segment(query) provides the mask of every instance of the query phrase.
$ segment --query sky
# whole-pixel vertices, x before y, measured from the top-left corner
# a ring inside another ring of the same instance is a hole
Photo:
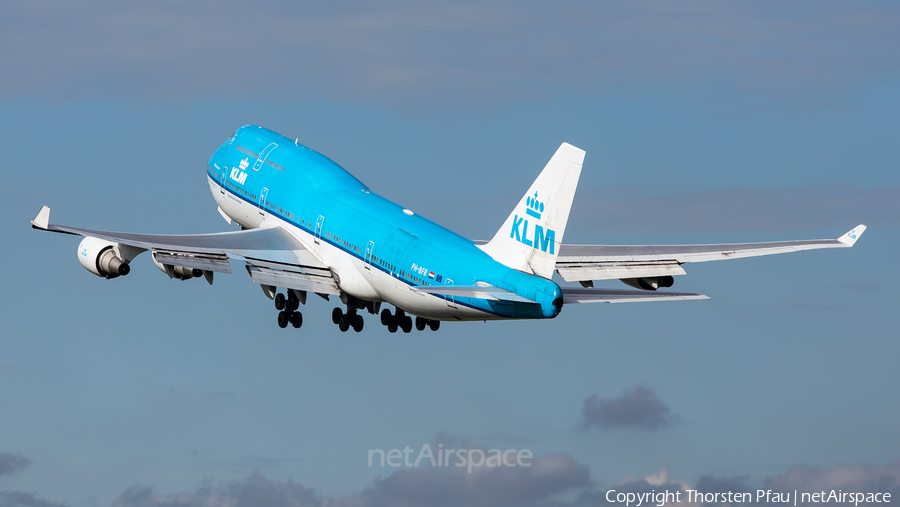
[[[6,267],[0,304],[0,507],[87,506],[586,506],[606,503],[606,490],[784,491],[830,489],[900,493],[897,294],[889,282],[900,241],[900,8],[895,2],[399,2],[225,2],[4,2],[0,7],[0,141],[5,157],[1,262]],[[589,244],[675,244],[835,238],[862,222],[870,227],[855,247],[687,266],[673,289],[710,295],[709,301],[567,306],[553,321],[445,323],[437,333],[390,334],[370,317],[362,333],[340,333],[329,317],[334,304],[312,297],[301,330],[277,328],[273,305],[241,270],[206,282],[169,280],[141,255],[126,278],[103,281],[76,262],[77,238],[32,231],[28,224],[43,204],[52,206],[52,222],[91,228],[160,233],[233,231],[218,215],[203,174],[210,154],[239,126],[256,123],[298,140],[341,164],[374,191],[472,239],[489,239],[562,141],[588,152],[564,241]],[[435,448],[530,450],[532,467],[463,469],[426,466],[368,466],[369,450],[427,446]]]

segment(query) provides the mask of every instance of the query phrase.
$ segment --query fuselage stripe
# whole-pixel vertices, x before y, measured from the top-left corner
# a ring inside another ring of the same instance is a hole
[[[217,175],[207,169],[207,174],[210,180],[222,189],[226,190],[230,194],[252,206],[259,206],[259,203],[250,200],[244,196],[218,181]],[[265,208],[261,208],[267,213],[282,220],[286,223],[301,230],[306,233],[315,236],[314,231],[303,226],[291,220],[272,210]],[[341,251],[366,263],[365,258],[342,245],[325,237],[324,235],[320,235],[319,239],[331,245]],[[368,265],[375,268],[404,283],[412,287],[418,286],[417,285],[399,276],[379,265],[371,262]],[[454,299],[454,303],[481,312],[502,317],[502,314],[494,312]]]

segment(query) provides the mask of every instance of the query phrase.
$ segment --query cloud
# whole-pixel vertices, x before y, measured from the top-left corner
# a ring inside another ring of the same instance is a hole
[[[453,91],[494,99],[527,95],[547,85],[594,93],[609,85],[711,78],[758,90],[802,96],[826,88],[852,85],[896,74],[900,10],[895,4],[802,3],[781,5],[688,2],[574,2],[563,5],[513,1],[424,3],[405,0],[370,3],[299,3],[270,0],[248,4],[232,0],[221,1],[120,3],[108,1],[39,3],[22,0],[5,2],[0,9],[0,46],[13,49],[0,53],[0,64],[6,70],[0,100],[23,96],[47,98],[122,96],[142,98],[223,95],[325,96],[363,100],[425,96]]]
[[[703,493],[706,499],[708,493],[717,494],[726,494],[730,493],[736,494],[751,493],[751,498],[755,498],[755,490],[748,483],[747,477],[729,477],[709,475],[704,475],[698,479],[694,488],[691,488]],[[706,505],[714,505],[727,503],[726,502],[702,502]]]
[[[592,479],[589,468],[568,455],[557,453],[534,458],[532,467],[478,467],[470,474],[457,467],[427,467],[396,470],[385,478],[376,479],[359,493],[339,498],[324,497],[315,489],[290,480],[284,481],[266,478],[256,471],[244,480],[202,483],[197,489],[171,494],[159,493],[152,487],[140,484],[129,487],[112,502],[113,507],[366,507],[517,506],[585,507],[610,504],[606,499],[609,489],[621,493],[681,492],[679,506],[698,507],[702,504],[687,497],[687,490],[694,490],[704,493],[750,493],[755,504],[756,489],[761,488],[783,493],[831,491],[889,493],[896,499],[900,493],[900,462],[879,466],[859,464],[820,468],[800,466],[752,485],[746,477],[729,477],[710,474],[701,476],[694,484],[672,479],[667,469],[641,479],[627,477],[617,483],[599,484]],[[64,505],[45,500],[32,493],[0,490],[0,507],[57,507]],[[719,500],[715,505],[727,505]]]
[[[22,471],[31,464],[30,460],[22,456],[13,454],[8,452],[0,453],[0,476],[14,474]]]
[[[241,481],[224,482],[217,486],[205,485],[194,491],[168,495],[157,495],[150,487],[139,485],[130,487],[112,502],[113,507],[157,507],[168,506],[191,507],[244,507],[317,507],[323,505],[322,501],[314,490],[305,487],[292,481],[276,481],[267,479],[255,471],[250,477]]]
[[[876,466],[859,464],[853,465],[841,465],[829,468],[822,468],[801,466],[793,468],[787,472],[765,480],[766,487],[779,491],[786,492],[796,491],[803,492],[824,492],[828,493],[832,490],[841,490],[845,492],[872,493],[891,493],[893,501],[900,497],[900,462],[896,462],[881,466]],[[802,495],[797,505],[820,505],[802,501]]]
[[[649,430],[653,430],[669,425],[675,421],[675,415],[671,413],[670,409],[658,399],[654,391],[643,386],[637,386],[625,392],[618,398],[602,399],[593,394],[584,401],[583,414],[585,428],[594,425],[604,429],[611,429],[632,427]]]
[[[611,494],[610,498],[614,498],[618,493],[630,494],[628,493],[643,494],[668,491],[674,493],[691,487],[683,483],[669,480],[667,469],[643,479],[636,480],[632,478],[627,478],[615,485],[587,490],[582,493],[576,504],[580,506],[607,505],[615,504],[620,506],[621,503],[607,501],[607,493],[614,488],[615,492]],[[688,502],[683,495],[680,502],[666,504],[687,507],[696,507],[696,503]],[[648,503],[652,506],[656,503]]]
[[[666,193],[663,189],[638,187],[607,189],[596,192],[587,191],[579,194],[574,204],[571,224],[583,231],[598,228],[630,231],[637,229],[673,231],[787,230],[800,228],[851,227],[861,223],[869,225],[900,225],[900,187],[864,189],[822,185],[789,189],[734,189],[700,192]],[[835,236],[845,231],[838,229]],[[596,217],[608,217],[605,221]]]
[[[39,498],[35,493],[29,493],[17,491],[0,491],[0,507],[63,507],[66,505],[53,502]]]
[[[278,481],[265,478],[258,471],[242,481],[227,481],[215,486],[206,484],[196,490],[173,494],[158,494],[150,487],[139,485],[131,486],[113,502],[113,507],[160,507],[177,505],[181,507],[243,507],[295,507],[318,506],[374,507],[455,506],[517,506],[540,505],[556,495],[571,490],[579,492],[591,487],[589,468],[565,454],[550,454],[533,459],[531,467],[475,467],[470,475],[465,467],[432,467],[401,469],[382,479],[377,479],[360,493],[340,499],[322,498],[315,490],[291,481]]]
[[[419,505],[442,506],[517,506],[540,505],[557,495],[573,489],[583,490],[591,485],[589,468],[566,454],[558,453],[535,458],[530,467],[476,467],[470,475],[464,468],[454,466],[417,468],[398,471],[384,479],[377,479],[361,493],[342,501],[340,505],[377,506],[415,506]]]

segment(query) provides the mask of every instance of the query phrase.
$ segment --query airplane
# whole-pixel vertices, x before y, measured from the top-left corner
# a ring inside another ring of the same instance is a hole
[[[412,328],[438,330],[441,322],[556,318],[565,305],[580,303],[611,303],[708,299],[700,294],[657,290],[673,286],[675,276],[686,274],[683,264],[828,248],[851,248],[867,227],[861,224],[837,239],[703,245],[564,245],[563,238],[586,152],[567,143],[561,145],[490,241],[472,241],[380,196],[326,156],[261,126],[247,125],[236,130],[209,158],[206,174],[211,193],[225,222],[241,226],[239,231],[192,235],[163,235],[105,231],[51,224],[49,207],[44,205],[31,224],[34,229],[84,236],[76,252],[82,267],[106,280],[128,275],[133,258],[148,250],[153,263],[171,279],[184,280],[203,277],[212,285],[214,273],[232,273],[231,262],[239,263],[274,304],[279,327],[302,327],[301,307],[311,292],[327,300],[336,295],[342,304],[332,310],[332,321],[343,332],[364,329],[362,310],[377,316],[388,331],[409,333]],[[635,289],[595,288],[594,281],[619,280]],[[566,282],[580,282],[580,286],[562,286],[552,280],[554,271]]]

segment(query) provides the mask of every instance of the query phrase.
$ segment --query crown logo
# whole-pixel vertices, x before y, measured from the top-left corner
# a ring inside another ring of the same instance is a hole
[[[248,158],[244,158],[240,163],[240,169],[243,170],[247,168],[249,164]]]
[[[544,203],[537,200],[538,194],[536,191],[533,197],[529,196],[526,201],[527,204],[526,213],[527,214],[539,220],[544,210]]]

